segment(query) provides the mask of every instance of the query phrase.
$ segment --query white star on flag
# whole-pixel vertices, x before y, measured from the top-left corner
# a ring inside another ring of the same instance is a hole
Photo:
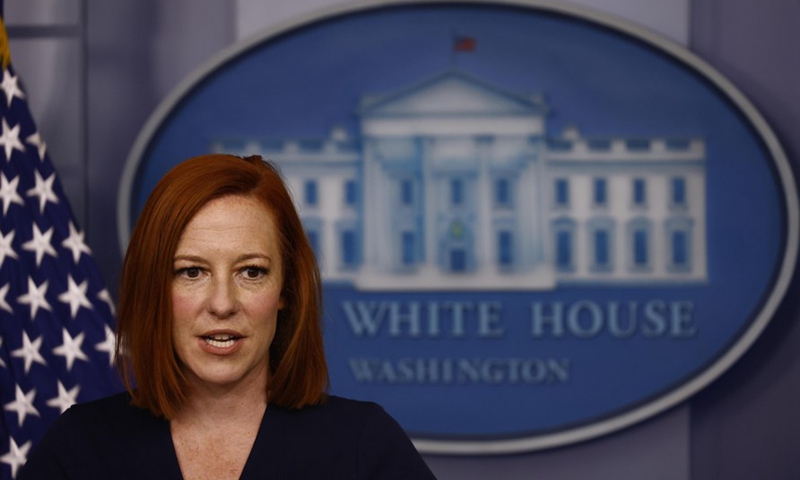
[[[12,203],[16,203],[20,205],[24,206],[24,201],[17,191],[20,179],[19,175],[9,182],[3,173],[0,177],[0,199],[2,199],[3,205],[3,215],[7,214],[8,209]]]
[[[18,303],[29,305],[31,313],[30,318],[35,321],[36,314],[40,307],[51,312],[52,308],[46,298],[46,294],[48,287],[49,281],[44,281],[40,286],[36,286],[32,278],[28,277],[28,293],[18,297]]]
[[[10,465],[12,478],[16,477],[16,474],[19,468],[27,462],[27,455],[32,445],[32,441],[27,441],[20,447],[18,446],[13,437],[10,437],[10,447],[9,452],[0,457],[0,462]]]
[[[63,328],[63,344],[60,346],[53,349],[53,354],[65,357],[68,372],[71,371],[73,365],[76,359],[84,361],[88,361],[88,358],[81,348],[85,334],[82,332],[73,338],[69,333],[66,328]]]
[[[45,207],[48,201],[54,203],[58,203],[58,198],[53,191],[53,183],[55,179],[55,174],[53,174],[45,180],[42,177],[37,170],[34,172],[35,176],[35,186],[26,192],[27,196],[32,197],[34,196],[39,197],[39,201],[40,213],[44,212]]]
[[[36,394],[36,390],[35,388],[26,394],[22,390],[17,384],[16,389],[16,399],[4,406],[4,410],[16,412],[18,416],[19,426],[23,425],[25,419],[28,414],[36,416],[41,416],[33,404]]]
[[[43,233],[40,230],[36,224],[34,223],[32,227],[33,237],[31,240],[23,244],[22,247],[25,250],[35,252],[36,256],[36,266],[39,267],[44,256],[46,254],[57,257],[57,253],[51,244],[51,239],[55,230],[52,228]]]
[[[6,297],[11,284],[7,283],[4,286],[0,287],[0,309],[4,310],[10,313],[13,313],[13,310],[7,302]]]
[[[6,235],[0,234],[0,268],[2,267],[7,257],[13,258],[17,259],[18,257],[16,253],[13,248],[13,240],[15,236],[15,232],[13,230]]]
[[[5,362],[3,360],[1,356],[0,358],[0,367],[1,367],[5,368],[6,366]],[[3,340],[2,336],[1,338],[0,336],[0,348],[2,348]]]
[[[106,324],[105,329],[105,341],[95,344],[95,350],[108,353],[109,361],[109,366],[113,365],[116,337],[113,331]]]
[[[65,412],[68,408],[77,403],[77,397],[81,387],[78,385],[69,390],[66,389],[60,380],[57,382],[58,392],[58,396],[48,400],[47,405],[51,407],[59,409],[61,413]]]
[[[68,290],[58,296],[58,298],[61,302],[70,304],[71,316],[74,320],[81,306],[89,309],[93,308],[86,295],[86,293],[88,286],[88,280],[86,280],[79,285],[74,281],[71,275],[68,275]]]
[[[73,259],[76,264],[79,260],[82,253],[91,254],[91,250],[89,248],[84,242],[84,234],[77,229],[71,221],[69,224],[69,236],[62,242],[62,246],[68,249],[72,252]]]
[[[6,160],[10,162],[12,151],[15,149],[25,152],[24,146],[19,139],[20,126],[19,124],[10,129],[4,117],[1,122],[2,126],[2,132],[0,135],[0,145],[4,146]]]
[[[39,133],[37,132],[25,138],[27,143],[36,147],[37,151],[40,161],[43,161],[45,157],[47,149],[46,143],[42,139]]]
[[[25,97],[24,92],[20,89],[18,84],[19,78],[6,69],[3,73],[2,83],[0,83],[0,88],[5,94],[7,101],[7,105],[10,106],[14,98],[24,99]]]
[[[107,304],[112,314],[116,314],[115,306],[113,300],[110,295],[109,291],[106,288],[97,293],[98,300],[99,299]]]
[[[18,358],[24,358],[24,371],[26,375],[29,373],[31,367],[34,362],[39,363],[46,366],[47,364],[45,360],[41,355],[39,351],[41,347],[43,339],[41,336],[32,342],[30,340],[26,332],[23,332],[23,346],[16,350],[12,351],[12,356]]]

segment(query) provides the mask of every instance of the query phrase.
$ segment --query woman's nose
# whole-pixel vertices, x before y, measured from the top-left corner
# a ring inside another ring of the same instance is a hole
[[[238,307],[238,300],[236,294],[236,287],[231,279],[217,277],[212,282],[210,296],[208,300],[209,311],[216,316],[220,318],[226,318],[234,314]]]

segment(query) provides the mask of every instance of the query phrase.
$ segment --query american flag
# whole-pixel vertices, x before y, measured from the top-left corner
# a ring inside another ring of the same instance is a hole
[[[114,306],[80,230],[75,221],[49,157],[47,148],[32,118],[22,84],[11,65],[5,28],[0,21],[0,55],[2,59],[2,81],[0,85],[0,479],[14,478],[34,446],[57,417],[72,404],[104,396],[121,389],[112,364],[114,344]]]
[[[477,43],[475,38],[466,36],[455,36],[453,43],[453,50],[456,52],[471,52],[475,51]]]

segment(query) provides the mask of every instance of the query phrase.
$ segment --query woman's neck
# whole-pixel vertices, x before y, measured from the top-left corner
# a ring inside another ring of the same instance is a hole
[[[264,384],[244,389],[197,388],[192,390],[187,401],[170,422],[171,436],[183,477],[188,480],[215,479],[239,479],[258,433],[267,405],[267,393]]]
[[[235,419],[242,421],[252,421],[255,417],[259,424],[268,403],[267,392],[264,386],[252,384],[231,388],[212,386],[196,386],[190,391],[186,403],[180,407],[173,421],[184,422],[190,421],[194,423],[201,422],[218,422],[222,420],[231,421]]]

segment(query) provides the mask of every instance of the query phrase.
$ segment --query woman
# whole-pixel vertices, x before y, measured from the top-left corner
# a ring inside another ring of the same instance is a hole
[[[317,265],[290,196],[278,172],[259,157],[242,158],[225,155],[207,155],[188,160],[171,170],[158,184],[146,204],[134,230],[122,270],[118,319],[117,360],[128,393],[73,407],[58,419],[20,473],[19,479],[97,478],[176,479],[336,478],[415,479],[435,478],[400,428],[378,405],[326,395],[328,380],[320,322],[320,280]]]

